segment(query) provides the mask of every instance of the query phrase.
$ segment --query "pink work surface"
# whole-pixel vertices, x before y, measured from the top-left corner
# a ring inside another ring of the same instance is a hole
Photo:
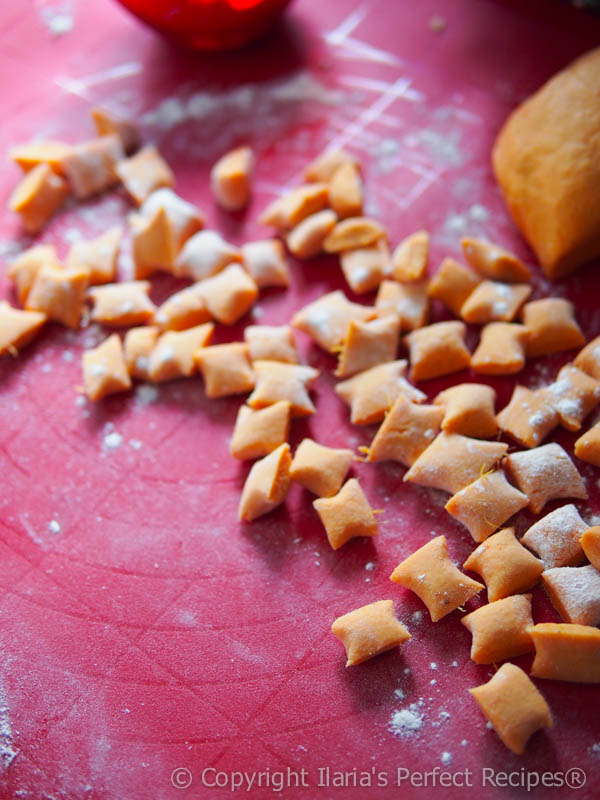
[[[463,797],[467,789],[395,786],[398,767],[422,772],[442,767],[461,779],[468,767],[473,788],[484,797],[598,797],[600,690],[596,687],[537,681],[554,714],[554,730],[535,734],[523,758],[512,755],[489,728],[467,689],[488,680],[495,669],[470,662],[470,637],[457,612],[432,625],[418,597],[388,581],[393,567],[435,534],[446,534],[454,561],[460,564],[475,546],[467,532],[444,511],[445,495],[402,483],[403,468],[391,463],[353,466],[373,506],[383,510],[376,540],[353,540],[336,553],[330,550],[308,493],[295,484],[281,509],[249,525],[237,523],[237,505],[248,466],[231,459],[227,445],[241,399],[207,400],[200,377],[136,390],[93,405],[81,400],[81,353],[105,336],[95,325],[76,333],[51,325],[20,358],[0,363],[0,587],[0,793],[2,797],[80,799],[214,798],[233,794],[207,785],[239,771],[275,773],[274,785],[250,789],[249,796],[307,798]],[[512,106],[600,37],[600,21],[559,3],[298,0],[272,37],[237,54],[206,56],[179,52],[109,1],[45,2],[4,3],[0,23],[0,70],[3,86],[0,150],[37,136],[78,140],[93,135],[87,109],[99,102],[140,119],[145,141],[156,141],[176,171],[178,192],[204,209],[209,222],[237,244],[270,234],[256,222],[257,213],[279,192],[298,181],[303,164],[333,141],[354,151],[365,164],[367,211],[386,222],[393,242],[422,226],[432,233],[432,269],[444,255],[458,255],[461,234],[487,235],[535,262],[506,214],[488,162],[492,138]],[[412,632],[411,642],[360,666],[345,670],[343,647],[329,631],[334,617],[382,598],[393,598],[398,616]],[[347,410],[333,393],[333,359],[298,335],[303,358],[323,371],[314,391],[318,414],[293,423],[292,446],[307,435],[333,447],[368,445],[375,427],[351,427]],[[282,325],[299,306],[344,283],[335,260],[293,263],[290,291],[265,291],[251,314],[230,330],[218,325],[217,342],[239,339],[248,321]],[[257,152],[255,194],[247,214],[230,215],[216,211],[207,190],[208,170],[216,157],[237,142],[249,142]],[[70,242],[124,220],[130,205],[120,191],[63,212],[40,237],[64,253]],[[591,266],[560,285],[548,285],[536,268],[535,297],[550,293],[572,298],[587,337],[600,333],[597,267]],[[497,788],[483,784],[482,769],[529,771],[584,769],[588,779],[584,788]],[[370,774],[371,788],[319,786],[319,767]],[[0,212],[2,261],[28,245],[12,215]],[[564,357],[534,360],[520,379],[532,387],[551,380]],[[591,499],[578,507],[587,520],[599,512],[598,471],[579,462]],[[393,713],[413,705],[418,728],[400,735],[389,728]],[[558,619],[540,587],[533,600],[535,621]],[[2,208],[19,174],[6,160],[0,168]],[[467,372],[422,385],[431,398],[444,386],[477,378]],[[494,379],[500,409],[511,395],[513,378]],[[278,794],[277,771],[306,769],[303,789],[291,774]],[[154,283],[154,299],[165,297],[176,281],[161,276]],[[443,33],[432,33],[427,22],[437,13],[447,21]],[[521,533],[533,518],[521,513],[515,523]],[[557,439],[570,449],[575,435],[558,433]],[[485,592],[466,607],[485,603]],[[1,294],[12,296],[3,276]]]

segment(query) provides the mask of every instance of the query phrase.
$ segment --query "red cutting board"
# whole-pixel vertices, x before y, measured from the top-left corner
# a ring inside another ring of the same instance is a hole
[[[118,800],[230,797],[234,771],[254,774],[253,798],[464,798],[465,788],[394,786],[398,767],[418,773],[443,768],[484,797],[598,797],[600,688],[539,681],[555,717],[555,728],[535,736],[523,757],[513,756],[489,729],[467,689],[488,680],[493,671],[469,660],[470,637],[456,613],[433,626],[419,600],[387,579],[394,566],[435,534],[446,534],[452,557],[460,564],[474,546],[467,532],[444,512],[444,495],[404,484],[398,464],[354,467],[373,505],[384,510],[376,541],[353,540],[338,552],[330,551],[307,494],[294,485],[284,507],[248,526],[236,523],[236,506],[248,467],[229,457],[228,443],[240,399],[206,400],[199,377],[114,397],[94,407],[79,399],[81,352],[103,336],[96,327],[74,334],[52,325],[21,357],[0,364],[0,581],[0,791],[2,797]],[[394,242],[421,226],[432,232],[432,269],[444,255],[458,255],[460,234],[486,235],[534,261],[507,216],[488,164],[492,138],[511,107],[561,66],[600,40],[600,20],[559,3],[335,1],[298,0],[272,37],[238,54],[196,55],[180,53],[110,2],[5,3],[0,15],[0,74],[4,77],[0,149],[37,136],[76,141],[93,134],[86,112],[97,101],[141,119],[144,139],[156,141],[176,171],[178,192],[203,207],[209,221],[236,243],[266,235],[255,216],[275,194],[298,180],[302,166],[333,140],[355,151],[365,164],[368,210],[386,222]],[[328,631],[335,616],[381,598],[391,598],[413,637],[408,645],[346,671],[342,646]],[[318,415],[293,424],[293,446],[307,434],[330,446],[367,445],[374,429],[349,426],[347,409],[333,395],[332,359],[301,338],[303,358],[323,370],[315,391]],[[239,339],[248,320],[282,324],[304,303],[344,283],[334,260],[292,264],[292,289],[264,292],[255,311],[233,329],[218,329],[218,341]],[[207,171],[216,157],[237,142],[250,142],[258,156],[255,197],[247,214],[232,216],[215,211],[207,192]],[[68,210],[41,236],[64,253],[70,241],[104,231],[130,209],[124,195],[116,193]],[[536,297],[549,292],[574,299],[579,320],[589,338],[600,332],[598,283],[594,266],[553,287],[536,274]],[[519,789],[528,775],[584,769],[584,788]],[[11,215],[2,210],[0,236],[3,261],[27,245]],[[405,738],[388,729],[393,713],[414,703],[423,725]],[[550,380],[565,357],[534,362],[521,379],[529,386]],[[600,512],[597,471],[578,462],[591,494],[579,510],[589,519]],[[516,771],[509,789],[484,784],[482,769]],[[5,161],[0,168],[2,209],[18,174]],[[534,599],[535,620],[557,619],[539,588]],[[422,385],[431,397],[444,386],[473,377],[467,373]],[[303,788],[292,773],[278,794],[278,770],[305,770]],[[508,400],[513,380],[496,379],[499,408]],[[155,281],[154,299],[164,297],[176,284],[164,277]],[[433,15],[443,15],[447,28],[436,35],[427,25]],[[319,786],[319,767],[330,767],[331,786]],[[363,771],[371,776],[372,788],[351,786]],[[332,785],[336,770],[349,772],[341,789]],[[574,435],[559,434],[558,441],[571,448]],[[516,526],[523,531],[532,518],[521,514]]]

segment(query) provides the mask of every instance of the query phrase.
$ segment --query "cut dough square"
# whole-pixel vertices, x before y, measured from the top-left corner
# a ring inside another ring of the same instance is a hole
[[[442,408],[432,405],[418,405],[411,402],[401,395],[397,399],[382,423],[369,448],[366,460],[370,462],[393,460],[410,467],[432,441],[439,431],[443,412]]]
[[[71,146],[61,141],[49,140],[42,141],[34,141],[21,144],[11,148],[8,154],[9,158],[19,165],[24,172],[28,172],[40,164],[47,164],[55,172],[60,175],[61,173],[61,165],[64,159],[71,150]]]
[[[334,374],[338,377],[346,377],[352,375],[383,363],[393,361],[397,354],[400,330],[399,320],[393,316],[388,316],[381,319],[377,319],[365,322],[351,320],[348,326],[345,338],[342,344],[337,368]]]
[[[513,254],[497,245],[491,243],[485,240],[465,237],[461,241],[462,252],[468,264],[479,273],[490,279],[497,281],[523,282],[531,280],[531,272],[525,264]]]
[[[255,410],[245,405],[241,406],[238,413],[230,445],[230,451],[233,457],[240,460],[247,460],[260,458],[268,454],[288,440],[290,421],[290,403],[286,401],[281,401],[263,409]]]
[[[8,278],[13,282],[15,292],[21,305],[25,306],[31,288],[40,269],[45,263],[57,268],[61,267],[55,247],[51,245],[35,245],[22,252],[9,266],[6,273]]]
[[[438,536],[416,551],[397,566],[390,577],[393,582],[398,583],[416,593],[428,608],[432,621],[437,621],[461,606],[483,589],[483,585],[463,574],[452,562],[448,553],[445,536]]]
[[[498,425],[502,431],[524,447],[533,448],[540,444],[547,435],[558,425],[559,419],[557,411],[550,405],[541,390],[533,391],[517,384],[514,389],[510,402],[496,417]]]
[[[197,368],[196,353],[207,346],[214,332],[214,324],[207,323],[182,331],[168,331],[161,334],[150,355],[148,373],[150,380],[154,382],[163,382],[183,377],[188,377],[194,374]]]
[[[132,328],[126,332],[123,345],[125,362],[130,376],[146,381],[149,380],[149,367],[150,355],[158,339],[160,332],[158,328],[153,326],[141,326]]]
[[[600,630],[595,627],[565,623],[538,623],[530,629],[535,648],[535,658],[530,671],[533,677],[579,683],[600,683]]]
[[[344,251],[353,250],[370,246],[382,238],[387,238],[387,234],[384,228],[375,220],[361,216],[357,216],[344,219],[338,222],[326,238],[323,244],[324,251],[330,253],[340,253]]]
[[[528,630],[533,624],[531,608],[531,594],[521,595],[519,594],[489,603],[462,617],[461,622],[472,633],[471,659],[478,664],[491,664],[528,653],[534,650],[533,642]]]
[[[401,330],[410,331],[421,328],[427,323],[429,315],[429,302],[426,282],[419,282],[402,284],[395,281],[385,280],[380,285],[374,306],[379,317],[389,314],[395,315],[400,321]]]
[[[121,160],[115,167],[115,171],[129,194],[137,205],[141,205],[153,192],[162,187],[173,187],[175,180],[173,173],[168,165],[156,148],[151,145],[147,145],[129,158]]]
[[[35,338],[48,318],[44,313],[36,311],[25,311],[13,308],[5,301],[0,301],[0,355],[7,353],[14,355]]]
[[[88,296],[93,304],[91,319],[95,322],[109,326],[124,327],[140,325],[150,321],[153,317],[156,308],[148,296],[151,286],[148,281],[130,281],[118,283],[107,284],[89,289]]]
[[[592,564],[581,567],[559,567],[546,570],[542,575],[543,584],[553,604],[565,622],[591,626],[597,626],[600,622],[600,573]]]
[[[154,216],[159,209],[163,210],[167,220],[169,238],[172,244],[173,251],[177,254],[189,238],[203,228],[205,223],[203,215],[196,206],[186,201],[169,188],[165,187],[156,190],[145,200],[140,209],[140,215],[148,217]]]
[[[503,523],[528,504],[528,498],[512,486],[506,479],[503,472],[498,470],[490,474],[486,474],[452,496],[445,506],[446,510],[455,518],[465,525],[476,542],[482,542],[498,529]]]
[[[585,338],[574,317],[574,308],[571,302],[562,298],[551,297],[527,302],[522,309],[522,319],[529,333],[526,345],[526,352],[528,357],[534,357],[564,351],[583,346],[585,342]]]
[[[600,526],[594,526],[587,529],[581,536],[580,542],[585,555],[598,571],[600,568]]]
[[[308,438],[302,441],[296,451],[290,469],[291,479],[297,482],[305,488],[320,497],[330,497],[336,494],[340,489],[354,458],[353,452],[348,449],[338,449],[324,446]]]
[[[134,268],[134,278],[143,280],[159,271],[173,271],[174,260],[177,254],[168,219],[165,210],[161,206],[151,215],[132,214],[129,219],[131,232],[131,243]]]
[[[69,193],[69,186],[61,177],[54,172],[48,164],[42,163],[35,167],[24,176],[12,193],[9,200],[9,206],[10,210],[20,215],[22,224],[26,232],[34,235],[40,232],[63,204]]]
[[[410,375],[412,380],[418,381],[430,379],[462,370],[470,365],[470,353],[465,344],[466,325],[459,321],[439,322],[411,332],[405,338],[405,342],[409,350],[411,367]]]
[[[357,665],[379,654],[387,651],[403,643],[411,638],[409,632],[395,617],[393,600],[381,600],[362,607],[337,618],[332,625],[331,631],[344,645],[347,657],[346,667]]]
[[[507,748],[518,755],[523,754],[528,741],[534,733],[543,728],[553,728],[553,722],[550,709],[544,698],[524,671],[512,663],[504,663],[487,683],[469,690],[485,716]]]
[[[113,135],[117,135],[121,141],[124,151],[129,152],[137,148],[139,141],[139,133],[134,123],[127,119],[120,117],[104,108],[98,107],[92,109],[90,113],[99,136],[101,137]]]
[[[85,199],[109,188],[117,182],[117,165],[125,155],[120,138],[116,135],[108,135],[80,143],[71,147],[62,160],[60,167],[61,172],[67,179],[77,199]]]
[[[390,252],[385,239],[380,239],[370,246],[346,251],[340,254],[340,266],[348,284],[354,293],[361,294],[368,292],[378,287],[389,271],[390,265]]]
[[[238,263],[232,263],[217,274],[200,282],[199,290],[211,315],[220,322],[227,325],[232,325],[247,313],[258,297],[258,288],[248,273]]]
[[[598,422],[586,432],[576,440],[574,448],[575,455],[581,460],[596,466],[600,466],[600,422]]]
[[[325,209],[305,218],[286,235],[286,243],[289,250],[296,257],[302,259],[310,259],[323,251],[323,243],[337,222],[338,218],[335,212],[330,209]]]
[[[488,280],[484,280],[476,286],[465,302],[461,309],[461,316],[466,322],[476,324],[485,324],[496,321],[510,322],[514,319],[520,308],[530,295],[532,290],[528,284],[511,284]]]
[[[251,521],[273,510],[284,501],[289,489],[290,483],[289,469],[291,462],[290,449],[288,443],[283,444],[259,461],[255,462],[250,471],[243,487],[238,513],[239,521]]]
[[[237,394],[241,394],[251,391],[255,384],[255,378],[248,354],[248,345],[244,343],[230,343],[198,348],[195,354],[195,360],[204,379],[206,397],[217,398]]]
[[[454,495],[494,467],[506,453],[508,447],[505,443],[483,441],[466,437],[458,434],[441,432],[432,443],[418,458],[404,476],[402,480],[442,490]]]
[[[426,399],[426,395],[414,387],[403,377],[406,369],[407,362],[403,359],[378,365],[337,384],[334,391],[351,409],[351,423],[356,424],[367,424],[380,421],[398,397],[403,396],[415,403],[421,403]]]
[[[478,546],[463,564],[464,568],[479,573],[487,586],[488,600],[492,602],[511,595],[529,590],[538,583],[544,568],[541,562],[516,539],[513,528],[506,528],[491,536]]]
[[[322,210],[327,206],[329,190],[327,184],[323,182],[315,182],[299,186],[286,194],[274,200],[263,212],[259,218],[261,224],[274,227],[283,231],[292,229],[307,217]]]
[[[581,517],[573,504],[568,504],[560,507],[545,516],[528,529],[521,541],[525,545],[537,553],[547,569],[553,567],[573,566],[581,563],[584,559],[584,554],[580,542],[581,536],[589,527]]]
[[[316,410],[309,395],[308,390],[320,373],[314,368],[303,365],[288,364],[270,361],[255,361],[253,365],[255,376],[255,388],[247,403],[254,409],[263,408],[283,400],[291,402],[291,413],[292,417],[312,415]]]
[[[445,410],[441,428],[448,433],[457,433],[476,438],[494,438],[499,430],[495,415],[495,406],[496,394],[493,388],[484,384],[464,383],[452,387],[438,394],[434,401],[434,405],[439,405]]]
[[[122,230],[120,226],[115,226],[92,240],[76,242],[70,247],[66,260],[66,268],[87,269],[89,273],[89,283],[92,285],[110,283],[115,281],[117,276],[117,261],[122,238]]]
[[[246,207],[250,201],[252,180],[255,160],[251,147],[243,146],[230,151],[223,155],[213,166],[210,175],[210,182],[213,195],[218,205],[229,211],[237,211]]]
[[[429,296],[440,301],[456,315],[460,316],[461,310],[467,299],[481,281],[480,277],[451,258],[444,258],[437,272],[429,283],[428,292]]]
[[[600,380],[600,335],[587,344],[577,355],[573,362],[575,366],[596,380]]]
[[[526,361],[526,343],[529,335],[525,326],[515,323],[493,322],[483,326],[479,343],[471,358],[471,367],[476,373],[491,375],[503,375],[514,374],[522,370]]]
[[[363,194],[361,177],[359,169],[353,162],[347,161],[336,169],[329,181],[329,204],[339,218],[355,217],[361,215],[363,210]]]
[[[217,274],[230,264],[242,262],[242,254],[240,250],[226,241],[218,232],[211,230],[201,230],[188,239],[179,253],[175,261],[174,270],[178,276],[188,278],[195,281],[203,280]]]
[[[211,316],[204,299],[201,282],[198,282],[173,294],[158,307],[154,316],[154,323],[163,330],[184,330],[209,321]]]
[[[285,251],[282,243],[276,239],[268,239],[244,244],[241,250],[244,268],[246,269],[259,288],[274,287],[289,287],[290,279],[289,270],[285,256]]]
[[[315,342],[324,349],[330,352],[335,352],[345,338],[349,321],[365,321],[371,319],[375,316],[375,310],[371,307],[365,306],[349,301],[341,290],[337,290],[320,297],[297,312],[292,319],[292,325],[305,333]]]
[[[310,163],[304,170],[304,179],[308,182],[327,182],[331,180],[338,169],[345,164],[350,163],[359,169],[359,163],[357,159],[342,149],[335,149],[325,151]]]
[[[331,497],[322,497],[313,501],[313,506],[317,512],[326,532],[329,543],[334,550],[339,549],[352,538],[359,537],[374,537],[377,533],[377,522],[372,509],[357,479],[351,478],[342,487],[337,494]]]
[[[420,230],[407,237],[398,244],[392,256],[391,274],[395,281],[408,283],[422,280],[426,271],[429,253],[429,244],[430,238],[428,232],[424,230]]]
[[[125,362],[121,340],[117,334],[112,334],[95,348],[85,351],[82,356],[83,378],[85,392],[88,398],[95,402],[108,395],[128,390],[131,386],[131,380]]]
[[[559,416],[561,425],[569,430],[575,431],[580,429],[583,421],[597,405],[600,400],[600,382],[592,378],[572,364],[566,364],[559,372],[556,380],[544,388],[541,393],[549,404],[556,410]]]
[[[32,311],[39,311],[45,314],[49,320],[53,320],[73,329],[77,329],[80,325],[85,297],[88,284],[88,271],[83,269],[65,269],[45,263],[38,271],[26,302],[26,309]]]
[[[244,338],[249,346],[249,353],[251,361],[261,360],[266,361],[275,361],[294,364],[298,363],[299,359],[291,326],[248,325],[244,331]]]
[[[565,498],[587,499],[588,495],[583,480],[565,450],[555,442],[528,451],[513,453],[506,458],[505,465],[510,476],[521,491],[529,497],[531,511],[538,514],[549,500]]]

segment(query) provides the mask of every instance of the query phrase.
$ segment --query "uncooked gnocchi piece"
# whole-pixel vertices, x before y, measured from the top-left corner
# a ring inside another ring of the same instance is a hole
[[[445,536],[438,536],[416,551],[397,566],[390,577],[393,582],[398,583],[416,593],[427,607],[434,623],[461,606],[483,589],[483,585],[462,573],[452,562],[448,553]]]
[[[168,219],[165,209],[161,207],[156,209],[154,213],[149,215],[133,214],[129,218],[131,237],[132,256],[134,268],[134,278],[143,280],[161,270],[173,272],[174,261],[177,254]]]
[[[175,180],[174,176],[169,166],[155,147],[151,145],[146,145],[134,155],[117,163],[114,170],[122,182],[126,190],[138,206],[146,200],[158,189],[164,187],[173,187]]]
[[[461,622],[472,633],[471,659],[478,664],[491,664],[528,653],[534,650],[533,642],[528,630],[533,624],[530,594],[519,594],[489,603],[462,617]]]
[[[464,568],[478,573],[483,579],[487,587],[488,601],[492,602],[530,589],[538,583],[544,568],[542,563],[516,539],[513,528],[505,528],[487,539],[475,549],[463,564]]]
[[[230,444],[230,451],[233,457],[240,460],[247,460],[259,458],[266,456],[282,444],[287,441],[290,427],[290,412],[291,404],[287,401],[281,401],[262,409],[255,410],[245,405],[240,406]]]
[[[9,266],[6,273],[8,278],[12,281],[16,295],[21,305],[25,305],[31,288],[40,269],[45,263],[57,268],[61,267],[55,247],[51,245],[35,245],[22,252]]]
[[[24,172],[28,172],[41,164],[49,165],[56,174],[60,175],[62,162],[71,149],[71,145],[65,143],[60,141],[50,140],[34,141],[18,145],[10,149],[8,154],[9,158],[19,165]]]
[[[558,567],[547,570],[542,574],[542,582],[553,604],[565,622],[591,626],[597,626],[600,622],[600,573],[592,564],[580,567]]]
[[[600,630],[595,627],[565,623],[538,623],[530,629],[535,648],[535,658],[530,671],[533,677],[579,683],[600,683]]]
[[[469,266],[487,278],[497,281],[524,282],[531,280],[531,272],[525,264],[513,254],[497,245],[491,243],[485,240],[468,237],[464,237],[461,241],[462,252]]]
[[[72,146],[62,160],[60,166],[60,171],[67,179],[77,199],[85,199],[106,190],[118,181],[117,166],[125,156],[120,138],[116,135],[108,135],[84,142]]]
[[[238,263],[232,263],[216,275],[199,282],[198,291],[203,298],[210,315],[220,322],[227,325],[232,325],[247,313],[258,297],[258,288],[248,273]]]
[[[46,321],[46,314],[36,311],[25,311],[13,308],[5,301],[0,301],[0,355],[8,354],[15,355],[31,341],[35,338]]]
[[[334,374],[338,377],[347,377],[385,362],[390,362],[394,360],[397,354],[400,330],[399,320],[393,316],[389,316],[364,322],[351,320],[349,324],[339,355],[338,364]]]
[[[85,351],[82,357],[83,379],[85,393],[90,400],[96,402],[108,395],[128,390],[132,384],[125,362],[121,340],[117,334],[112,334],[95,348]]]
[[[466,322],[474,324],[486,324],[496,321],[510,322],[514,319],[520,308],[530,295],[532,290],[528,284],[511,284],[488,280],[484,280],[476,286],[467,299],[461,309],[461,316]]]
[[[476,438],[494,438],[498,431],[498,426],[495,416],[495,407],[496,394],[493,388],[484,384],[464,383],[449,388],[437,395],[433,402],[443,408],[444,414],[442,424],[442,429],[449,433],[456,433]]]
[[[360,171],[354,163],[347,161],[339,166],[329,180],[329,205],[340,219],[360,216],[363,211],[363,192]]]
[[[32,311],[39,311],[45,314],[49,320],[53,320],[73,329],[77,329],[80,325],[88,283],[88,271],[83,269],[65,269],[49,264],[44,264],[38,271],[26,301],[26,309]]]
[[[327,184],[322,182],[315,182],[300,186],[273,201],[263,212],[259,218],[261,224],[274,227],[282,231],[291,230],[307,217],[322,210],[327,206],[329,191]]]
[[[255,361],[253,365],[255,376],[255,388],[248,400],[248,405],[256,409],[263,408],[280,401],[289,401],[291,405],[291,417],[305,416],[314,414],[316,409],[307,391],[319,375],[319,371],[309,366],[294,364],[289,364],[271,361]]]
[[[149,380],[149,365],[150,355],[155,346],[161,331],[157,327],[151,326],[132,327],[126,332],[123,343],[124,356],[126,365],[130,376],[145,381]]]
[[[533,391],[517,384],[514,389],[510,402],[496,417],[497,423],[502,431],[524,447],[531,448],[537,447],[552,430],[558,425],[559,419],[558,413],[549,403],[541,390]]]
[[[290,484],[289,469],[291,462],[290,449],[288,443],[284,443],[276,449],[253,465],[244,484],[239,506],[238,517],[240,521],[244,520],[249,522],[273,510],[283,502],[288,492]]]
[[[187,240],[176,259],[174,270],[179,277],[186,277],[195,281],[203,280],[209,278],[218,273],[230,264],[242,261],[242,253],[238,248],[225,241],[218,232],[211,230],[200,230]]]
[[[347,656],[346,667],[357,665],[379,654],[387,651],[403,643],[411,638],[409,632],[395,617],[393,600],[381,600],[359,608],[336,619],[331,626],[332,633],[344,644]]]
[[[466,325],[459,321],[447,321],[435,323],[411,332],[404,339],[409,350],[411,367],[410,376],[412,380],[419,381],[438,377],[459,371],[469,366],[471,355],[465,344]]]
[[[266,361],[275,361],[294,364],[299,362],[299,358],[291,327],[287,325],[279,326],[257,325],[248,325],[244,331],[244,338],[249,346],[249,353],[251,361],[261,360]]]
[[[196,353],[202,349],[206,349],[214,331],[214,326],[211,322],[181,331],[167,331],[161,334],[149,357],[148,375],[151,382],[163,382],[193,375],[197,368]]]
[[[89,284],[94,285],[114,282],[117,277],[117,261],[122,238],[122,230],[120,226],[115,226],[99,236],[91,240],[75,242],[68,251],[65,264],[68,269],[87,269],[89,273]]]
[[[337,550],[352,538],[359,537],[374,537],[377,533],[377,521],[369,502],[357,479],[351,478],[342,487],[337,494],[331,497],[321,497],[313,501],[313,505],[325,529],[329,543],[333,549]]]
[[[352,291],[357,294],[367,293],[380,285],[384,278],[388,274],[390,262],[390,254],[388,245],[386,240],[382,238],[369,246],[345,251],[340,254],[340,265],[345,278]]]
[[[419,230],[402,240],[393,252],[391,263],[391,276],[398,282],[408,282],[421,281],[425,274],[429,253],[429,242],[430,238],[428,232],[424,230]]]
[[[572,364],[566,364],[559,372],[555,381],[544,388],[541,393],[546,400],[557,412],[562,426],[572,431],[580,430],[583,421],[594,409],[600,400],[600,382],[591,377]]]
[[[55,173],[48,164],[42,163],[35,167],[24,176],[12,193],[9,200],[9,209],[20,216],[22,224],[26,232],[30,234],[36,234],[40,232],[63,204],[69,193],[69,187],[65,180]]]
[[[404,476],[403,480],[445,491],[453,495],[494,467],[506,453],[509,445],[499,442],[491,442],[474,439],[457,434],[441,432],[413,464]]]
[[[304,170],[304,179],[308,182],[327,182],[331,180],[338,169],[345,164],[350,164],[358,168],[359,164],[357,159],[342,149],[335,149],[325,151],[310,163]]]
[[[299,445],[294,455],[290,469],[290,478],[319,497],[330,497],[334,495],[340,490],[354,457],[352,450],[327,447],[310,439],[306,438]]]
[[[171,188],[164,187],[156,190],[145,200],[139,210],[140,215],[148,217],[154,216],[158,210],[162,209],[167,219],[169,236],[175,256],[189,238],[203,228],[205,223],[203,215],[196,206],[186,201],[175,193]]]
[[[201,281],[192,285],[173,294],[160,305],[154,314],[154,323],[163,330],[184,330],[209,321],[211,316],[204,299]]]
[[[529,528],[521,540],[522,543],[537,553],[547,569],[553,567],[573,566],[581,563],[584,559],[584,554],[580,542],[581,535],[589,528],[573,504],[569,504],[560,507],[545,516]]]
[[[250,147],[243,146],[230,151],[221,157],[214,165],[210,174],[210,181],[213,195],[218,205],[229,211],[238,211],[246,207],[250,200],[255,157]]]
[[[375,310],[371,307],[365,306],[349,301],[342,291],[338,290],[322,296],[298,311],[292,319],[292,325],[305,333],[324,349],[330,352],[335,352],[344,340],[349,322],[353,320],[367,321],[375,316]]]
[[[600,380],[600,335],[587,344],[577,355],[573,362],[574,366],[578,368],[596,380]]]
[[[113,135],[117,135],[121,141],[124,151],[129,152],[135,150],[139,142],[139,134],[137,128],[133,122],[117,115],[105,108],[95,107],[90,112],[98,134],[101,137]]]
[[[573,463],[563,448],[556,442],[526,451],[513,453],[506,458],[505,465],[510,476],[521,491],[529,497],[529,506],[534,513],[538,514],[549,500],[565,498],[587,499],[588,495],[584,482]]]
[[[437,272],[431,280],[428,287],[428,293],[430,297],[439,300],[457,316],[460,316],[461,310],[467,299],[481,281],[480,277],[451,258],[444,258]]]
[[[337,222],[338,218],[335,212],[330,209],[325,209],[305,218],[286,235],[286,243],[290,252],[298,258],[305,259],[312,258],[323,251],[323,243]]]
[[[540,729],[554,727],[550,708],[539,691],[524,671],[512,663],[504,663],[487,683],[469,690],[485,716],[507,748],[517,755],[522,755],[531,736]]]
[[[427,323],[429,316],[429,302],[426,282],[418,282],[401,284],[395,281],[385,280],[380,284],[375,303],[375,307],[378,316],[395,315],[400,321],[401,331],[412,331],[418,328],[422,328]]]
[[[484,475],[452,496],[445,506],[446,510],[455,518],[465,525],[476,542],[484,541],[512,516],[528,505],[528,498],[509,483],[506,479],[502,471],[498,470]]]
[[[277,239],[269,239],[247,243],[242,246],[241,250],[244,267],[259,288],[272,287],[289,287],[290,279],[289,270],[285,256],[285,251],[282,243]]]
[[[596,466],[600,466],[600,421],[576,440],[574,447],[575,455],[581,460]]]
[[[585,555],[598,571],[600,568],[600,526],[594,526],[587,529],[581,536],[580,542]]]
[[[152,319],[156,308],[148,296],[151,286],[148,281],[129,281],[119,283],[107,284],[89,289],[88,296],[93,305],[90,317],[94,322],[110,326],[125,327],[144,324]]]
[[[550,297],[529,302],[525,304],[522,310],[522,320],[528,331],[528,338],[526,344],[526,352],[528,357],[537,357],[580,347],[585,344],[585,338],[574,317],[574,308],[571,302],[563,298]]]
[[[401,394],[385,417],[368,450],[366,460],[370,462],[393,460],[410,467],[428,446],[439,432],[443,409],[434,405],[416,405]]]
[[[249,358],[247,344],[235,342],[196,349],[195,360],[203,377],[206,396],[210,398],[218,398],[238,394],[246,393],[252,390],[255,384],[255,377]]]
[[[380,421],[399,396],[403,396],[415,403],[421,403],[426,399],[426,395],[408,382],[404,377],[407,364],[406,360],[398,360],[378,365],[337,384],[334,389],[337,395],[351,408],[351,423],[361,425]]]
[[[528,336],[528,332],[525,326],[515,323],[493,322],[483,326],[479,343],[471,358],[471,367],[476,373],[491,375],[503,375],[514,374],[522,370],[526,361],[526,352],[525,348]]]
[[[357,216],[344,219],[338,222],[323,243],[323,249],[329,253],[339,253],[344,251],[367,247],[383,238],[387,238],[387,234],[384,228],[375,220],[361,216]]]

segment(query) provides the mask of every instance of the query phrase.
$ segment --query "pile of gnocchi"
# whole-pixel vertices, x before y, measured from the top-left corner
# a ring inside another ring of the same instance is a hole
[[[553,725],[550,708],[528,675],[506,659],[534,651],[532,677],[584,683],[600,683],[600,527],[590,527],[570,502],[543,516],[518,540],[509,519],[523,507],[540,516],[548,501],[588,498],[585,485],[569,454],[556,442],[544,442],[558,425],[577,432],[600,401],[600,337],[586,344],[570,302],[557,296],[531,300],[530,270],[515,255],[482,239],[463,239],[464,264],[446,257],[433,277],[428,279],[429,235],[419,230],[391,249],[386,229],[364,215],[361,164],[347,151],[327,151],[304,169],[304,182],[269,205],[259,219],[275,236],[236,247],[206,226],[202,212],[174,192],[174,173],[154,146],[141,146],[135,125],[100,108],[92,111],[98,137],[75,146],[53,141],[20,145],[9,154],[25,173],[9,201],[27,232],[37,235],[70,195],[81,200],[122,184],[135,206],[128,220],[135,279],[119,282],[116,265],[124,234],[119,226],[92,240],[74,243],[62,264],[53,245],[33,245],[10,264],[8,271],[19,307],[0,302],[0,353],[16,355],[50,320],[76,330],[92,321],[114,331],[82,356],[83,390],[91,402],[131,388],[134,380],[164,382],[201,373],[207,398],[248,395],[238,414],[230,444],[233,458],[254,461],[240,496],[239,519],[250,523],[283,503],[293,480],[317,497],[312,504],[334,551],[353,538],[378,534],[377,514],[356,478],[347,476],[353,461],[395,461],[407,468],[402,480],[448,493],[446,511],[468,529],[476,546],[462,567],[480,577],[483,584],[459,569],[450,559],[445,536],[434,538],[395,567],[390,580],[417,594],[436,623],[486,588],[488,603],[461,618],[472,635],[471,659],[481,665],[505,661],[489,682],[470,692],[506,746],[520,755],[533,732]],[[211,346],[215,324],[232,325],[250,310],[264,287],[288,287],[290,274],[285,250],[301,260],[323,253],[336,254],[348,285],[355,295],[378,291],[373,306],[352,301],[336,290],[298,310],[287,326],[247,325],[243,341]],[[293,455],[288,442],[292,420],[317,412],[310,391],[319,371],[300,362],[294,331],[300,331],[338,359],[335,390],[355,425],[379,424],[371,444],[357,453],[304,438]],[[392,599],[383,599],[336,618],[331,629],[344,645],[349,667],[408,641],[410,633],[396,617]],[[458,383],[431,399],[415,384],[469,368],[482,376],[516,375],[530,358],[578,349],[549,385],[533,390],[516,384],[510,403],[497,414],[495,390],[484,383]],[[251,197],[254,155],[247,146],[226,153],[210,171],[215,203],[230,212],[244,208]],[[150,278],[160,270],[188,279],[191,284],[156,307],[150,298]],[[541,581],[563,623],[534,623],[529,591]],[[577,458],[600,467],[600,422],[577,438],[574,451]],[[431,300],[439,301],[456,319],[429,323]],[[480,326],[479,342],[473,353],[466,345],[466,324]],[[402,345],[408,358],[397,358]]]

